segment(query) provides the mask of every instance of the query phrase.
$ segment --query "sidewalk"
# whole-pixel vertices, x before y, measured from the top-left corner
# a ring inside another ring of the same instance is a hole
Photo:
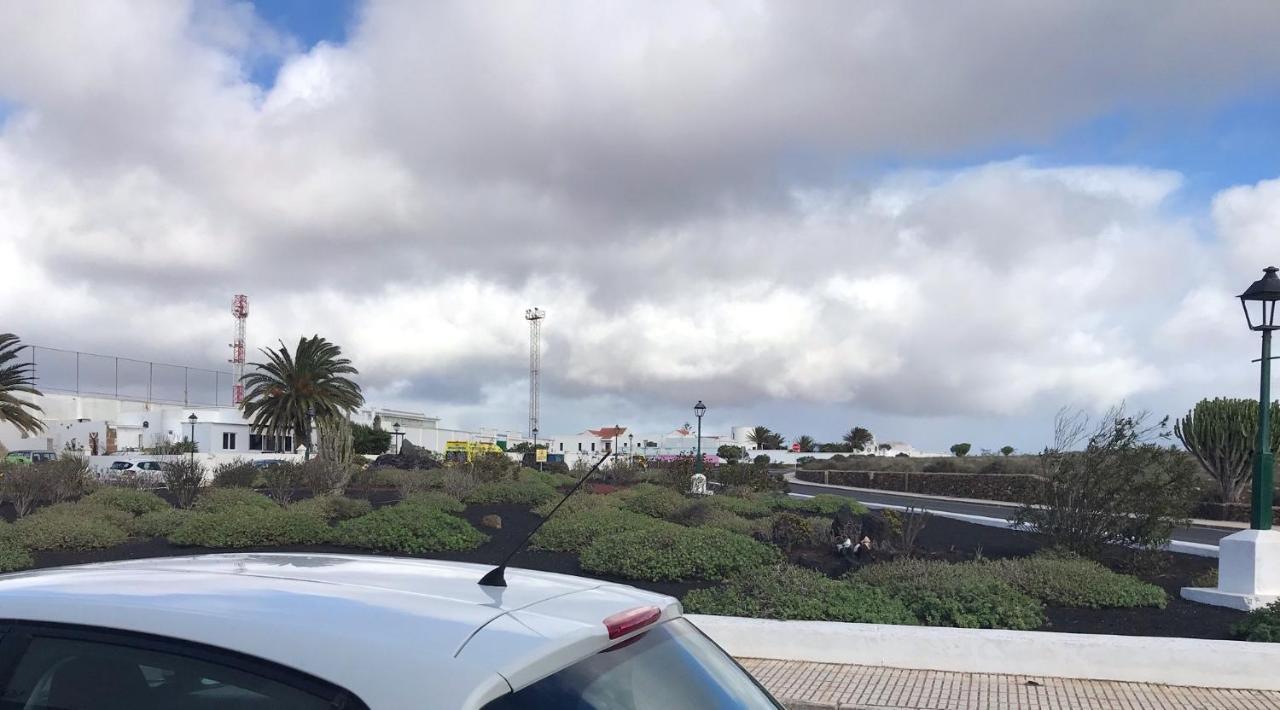
[[[990,674],[976,674],[741,658],[740,663],[789,708],[800,710],[846,708],[884,709],[905,708],[936,710],[1029,709],[1078,710],[1234,710],[1239,709],[1280,710],[1280,692],[1197,688],[1134,683]]]

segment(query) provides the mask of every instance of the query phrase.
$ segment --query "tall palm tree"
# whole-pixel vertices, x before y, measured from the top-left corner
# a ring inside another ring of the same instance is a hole
[[[793,441],[799,447],[799,451],[804,452],[811,452],[815,450],[816,442],[813,438],[807,435],[801,435]]]
[[[254,371],[244,375],[245,395],[242,407],[254,430],[279,436],[291,432],[295,442],[309,442],[310,422],[308,411],[313,410],[316,418],[346,417],[365,402],[359,385],[346,375],[359,375],[348,359],[341,356],[341,349],[318,335],[309,338],[301,337],[292,356],[282,341],[279,350],[264,349],[260,351],[269,359],[266,363],[252,363]]]
[[[862,427],[854,427],[847,433],[843,437],[844,442],[849,446],[851,451],[863,451],[873,440],[873,436],[870,431]]]
[[[9,333],[0,333],[0,421],[7,422],[16,427],[20,433],[28,435],[43,431],[45,426],[33,413],[42,413],[42,409],[36,404],[17,397],[15,393],[42,394],[34,387],[33,364],[29,362],[17,362],[9,363],[17,358],[19,352],[23,347],[16,335]]]
[[[769,428],[762,426],[756,426],[749,432],[747,437],[749,441],[759,449],[767,449],[772,440],[776,436]]]

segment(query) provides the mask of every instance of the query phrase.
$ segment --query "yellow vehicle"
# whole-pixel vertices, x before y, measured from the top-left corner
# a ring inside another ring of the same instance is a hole
[[[445,461],[460,462],[472,462],[479,456],[490,453],[503,453],[503,449],[491,442],[467,441],[446,441],[444,455]]]

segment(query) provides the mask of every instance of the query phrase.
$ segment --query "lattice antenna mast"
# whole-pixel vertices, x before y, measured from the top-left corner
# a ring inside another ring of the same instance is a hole
[[[242,382],[245,373],[246,349],[246,325],[248,314],[248,305],[247,296],[243,294],[234,295],[232,312],[235,319],[235,339],[230,345],[233,354],[229,362],[233,363],[233,404],[239,406],[244,400],[244,386]]]
[[[526,310],[525,319],[529,321],[530,326],[529,385],[529,413],[528,436],[532,437],[534,431],[538,429],[538,424],[540,409],[539,397],[540,389],[540,335],[541,323],[545,316],[544,311],[536,307]]]

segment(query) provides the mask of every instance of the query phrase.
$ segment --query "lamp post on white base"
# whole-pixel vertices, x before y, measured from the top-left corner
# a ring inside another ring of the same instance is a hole
[[[1280,599],[1280,533],[1273,529],[1272,498],[1275,454],[1270,450],[1270,369],[1272,332],[1280,328],[1276,321],[1277,304],[1280,300],[1280,277],[1275,266],[1264,269],[1264,277],[1251,285],[1240,297],[1250,329],[1262,333],[1261,373],[1259,423],[1252,479],[1251,502],[1251,528],[1225,537],[1219,543],[1219,582],[1216,588],[1183,588],[1180,596],[1192,601],[1244,610],[1256,609]]]

